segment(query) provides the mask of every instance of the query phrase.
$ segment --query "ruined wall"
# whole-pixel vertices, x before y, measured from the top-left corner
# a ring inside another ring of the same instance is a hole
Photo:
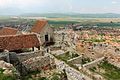
[[[27,52],[19,54],[17,54],[18,57],[21,62],[28,60],[28,59],[40,56],[44,56],[44,52],[42,51],[35,51],[31,52]]]
[[[3,61],[9,62],[9,53],[7,52],[4,52],[0,53],[0,60],[5,60]]]
[[[42,51],[37,51],[33,52],[29,52],[18,54],[17,55],[19,59],[26,68],[31,71],[38,70],[45,70],[50,69],[53,65],[54,67],[54,59],[52,58],[46,53]]]
[[[38,70],[47,70],[51,68],[52,66],[53,64],[54,66],[54,58],[53,60],[50,56],[46,55],[45,56],[41,56],[33,58],[31,58],[23,62],[23,63],[26,67],[28,69],[31,71]]]
[[[68,60],[69,63],[74,64],[81,64],[82,57],[80,55],[79,57]]]
[[[20,72],[20,75],[25,75],[28,73],[26,72],[37,70],[46,70],[54,68],[55,65],[54,58],[49,55],[49,54],[42,51],[37,51],[33,52],[28,52],[19,54],[13,53],[7,53],[7,55],[1,55],[0,59],[4,59],[8,62],[9,62],[14,65],[14,66],[17,70],[18,71]]]
[[[102,60],[103,62],[104,57],[100,58],[96,60],[89,63],[83,65],[83,69],[85,67],[86,68],[90,68],[96,66],[98,65],[96,64],[99,64]]]

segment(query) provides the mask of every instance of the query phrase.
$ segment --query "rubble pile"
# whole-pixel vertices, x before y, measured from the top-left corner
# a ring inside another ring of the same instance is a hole
[[[16,70],[12,64],[6,62],[1,60],[0,63],[0,69],[4,70],[3,73],[4,74],[9,76],[13,76],[15,71],[16,71]]]

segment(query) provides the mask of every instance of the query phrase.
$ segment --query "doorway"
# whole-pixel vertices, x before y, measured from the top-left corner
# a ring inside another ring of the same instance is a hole
[[[45,42],[48,42],[49,40],[48,35],[49,34],[45,35]]]

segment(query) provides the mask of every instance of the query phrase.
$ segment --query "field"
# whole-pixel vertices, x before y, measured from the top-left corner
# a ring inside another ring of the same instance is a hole
[[[67,25],[68,24],[80,24],[82,26],[91,26],[106,27],[120,27],[120,18],[81,18],[77,17],[79,18],[73,17],[64,17],[60,18],[44,18],[47,19],[49,24],[51,24],[56,27],[62,26],[63,27]],[[31,25],[33,25],[36,20],[36,19],[33,18],[35,17],[31,18],[33,17],[29,18],[28,16],[28,20],[25,16],[25,18],[23,17],[16,18],[10,17],[6,16],[8,17],[1,16],[3,17],[0,16],[0,23],[6,23],[4,24],[8,23],[12,23],[21,24],[27,23]],[[38,17],[37,19],[42,19]]]
[[[120,80],[120,68],[118,68],[115,66],[109,63],[107,62],[109,61],[104,61],[101,63],[96,67],[90,68],[90,70],[101,75],[102,76],[107,80]]]
[[[120,27],[120,18],[74,18],[66,17],[68,18],[64,17],[66,18],[47,18],[47,20],[48,20],[50,24],[65,24],[63,25],[70,24],[76,24],[74,23],[79,24],[82,26],[92,26],[105,27]]]
[[[71,21],[84,22],[112,22],[110,21],[116,22],[120,22],[120,18],[76,18],[70,17],[66,17],[64,18],[47,18],[48,20],[57,21]]]

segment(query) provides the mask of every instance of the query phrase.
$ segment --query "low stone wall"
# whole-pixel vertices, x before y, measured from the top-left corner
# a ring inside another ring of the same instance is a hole
[[[0,59],[4,60],[3,59],[7,60],[7,62],[12,62],[14,64],[15,62],[16,65],[15,66],[18,70],[18,71],[22,69],[24,66],[24,69],[25,67],[27,71],[42,70],[47,70],[53,68],[55,66],[55,62],[53,57],[52,57],[46,53],[42,51],[37,51],[33,52],[27,52],[19,54],[13,53],[7,53],[6,55],[2,55],[2,53]],[[22,66],[23,64],[23,67]]]
[[[81,64],[82,57],[80,56],[75,58],[74,58],[67,61],[68,62],[72,64]]]
[[[18,57],[21,62],[28,60],[28,59],[40,56],[44,56],[44,52],[42,51],[35,51],[31,52],[27,52],[19,54],[17,54]]]
[[[100,58],[96,60],[89,63],[83,65],[83,69],[85,66],[86,68],[90,68],[95,66],[101,62],[102,60],[103,62],[104,57]]]
[[[1,53],[0,54],[0,60],[2,60],[9,63],[10,61],[10,56],[9,58],[10,54],[16,54],[13,52],[3,52]]]

